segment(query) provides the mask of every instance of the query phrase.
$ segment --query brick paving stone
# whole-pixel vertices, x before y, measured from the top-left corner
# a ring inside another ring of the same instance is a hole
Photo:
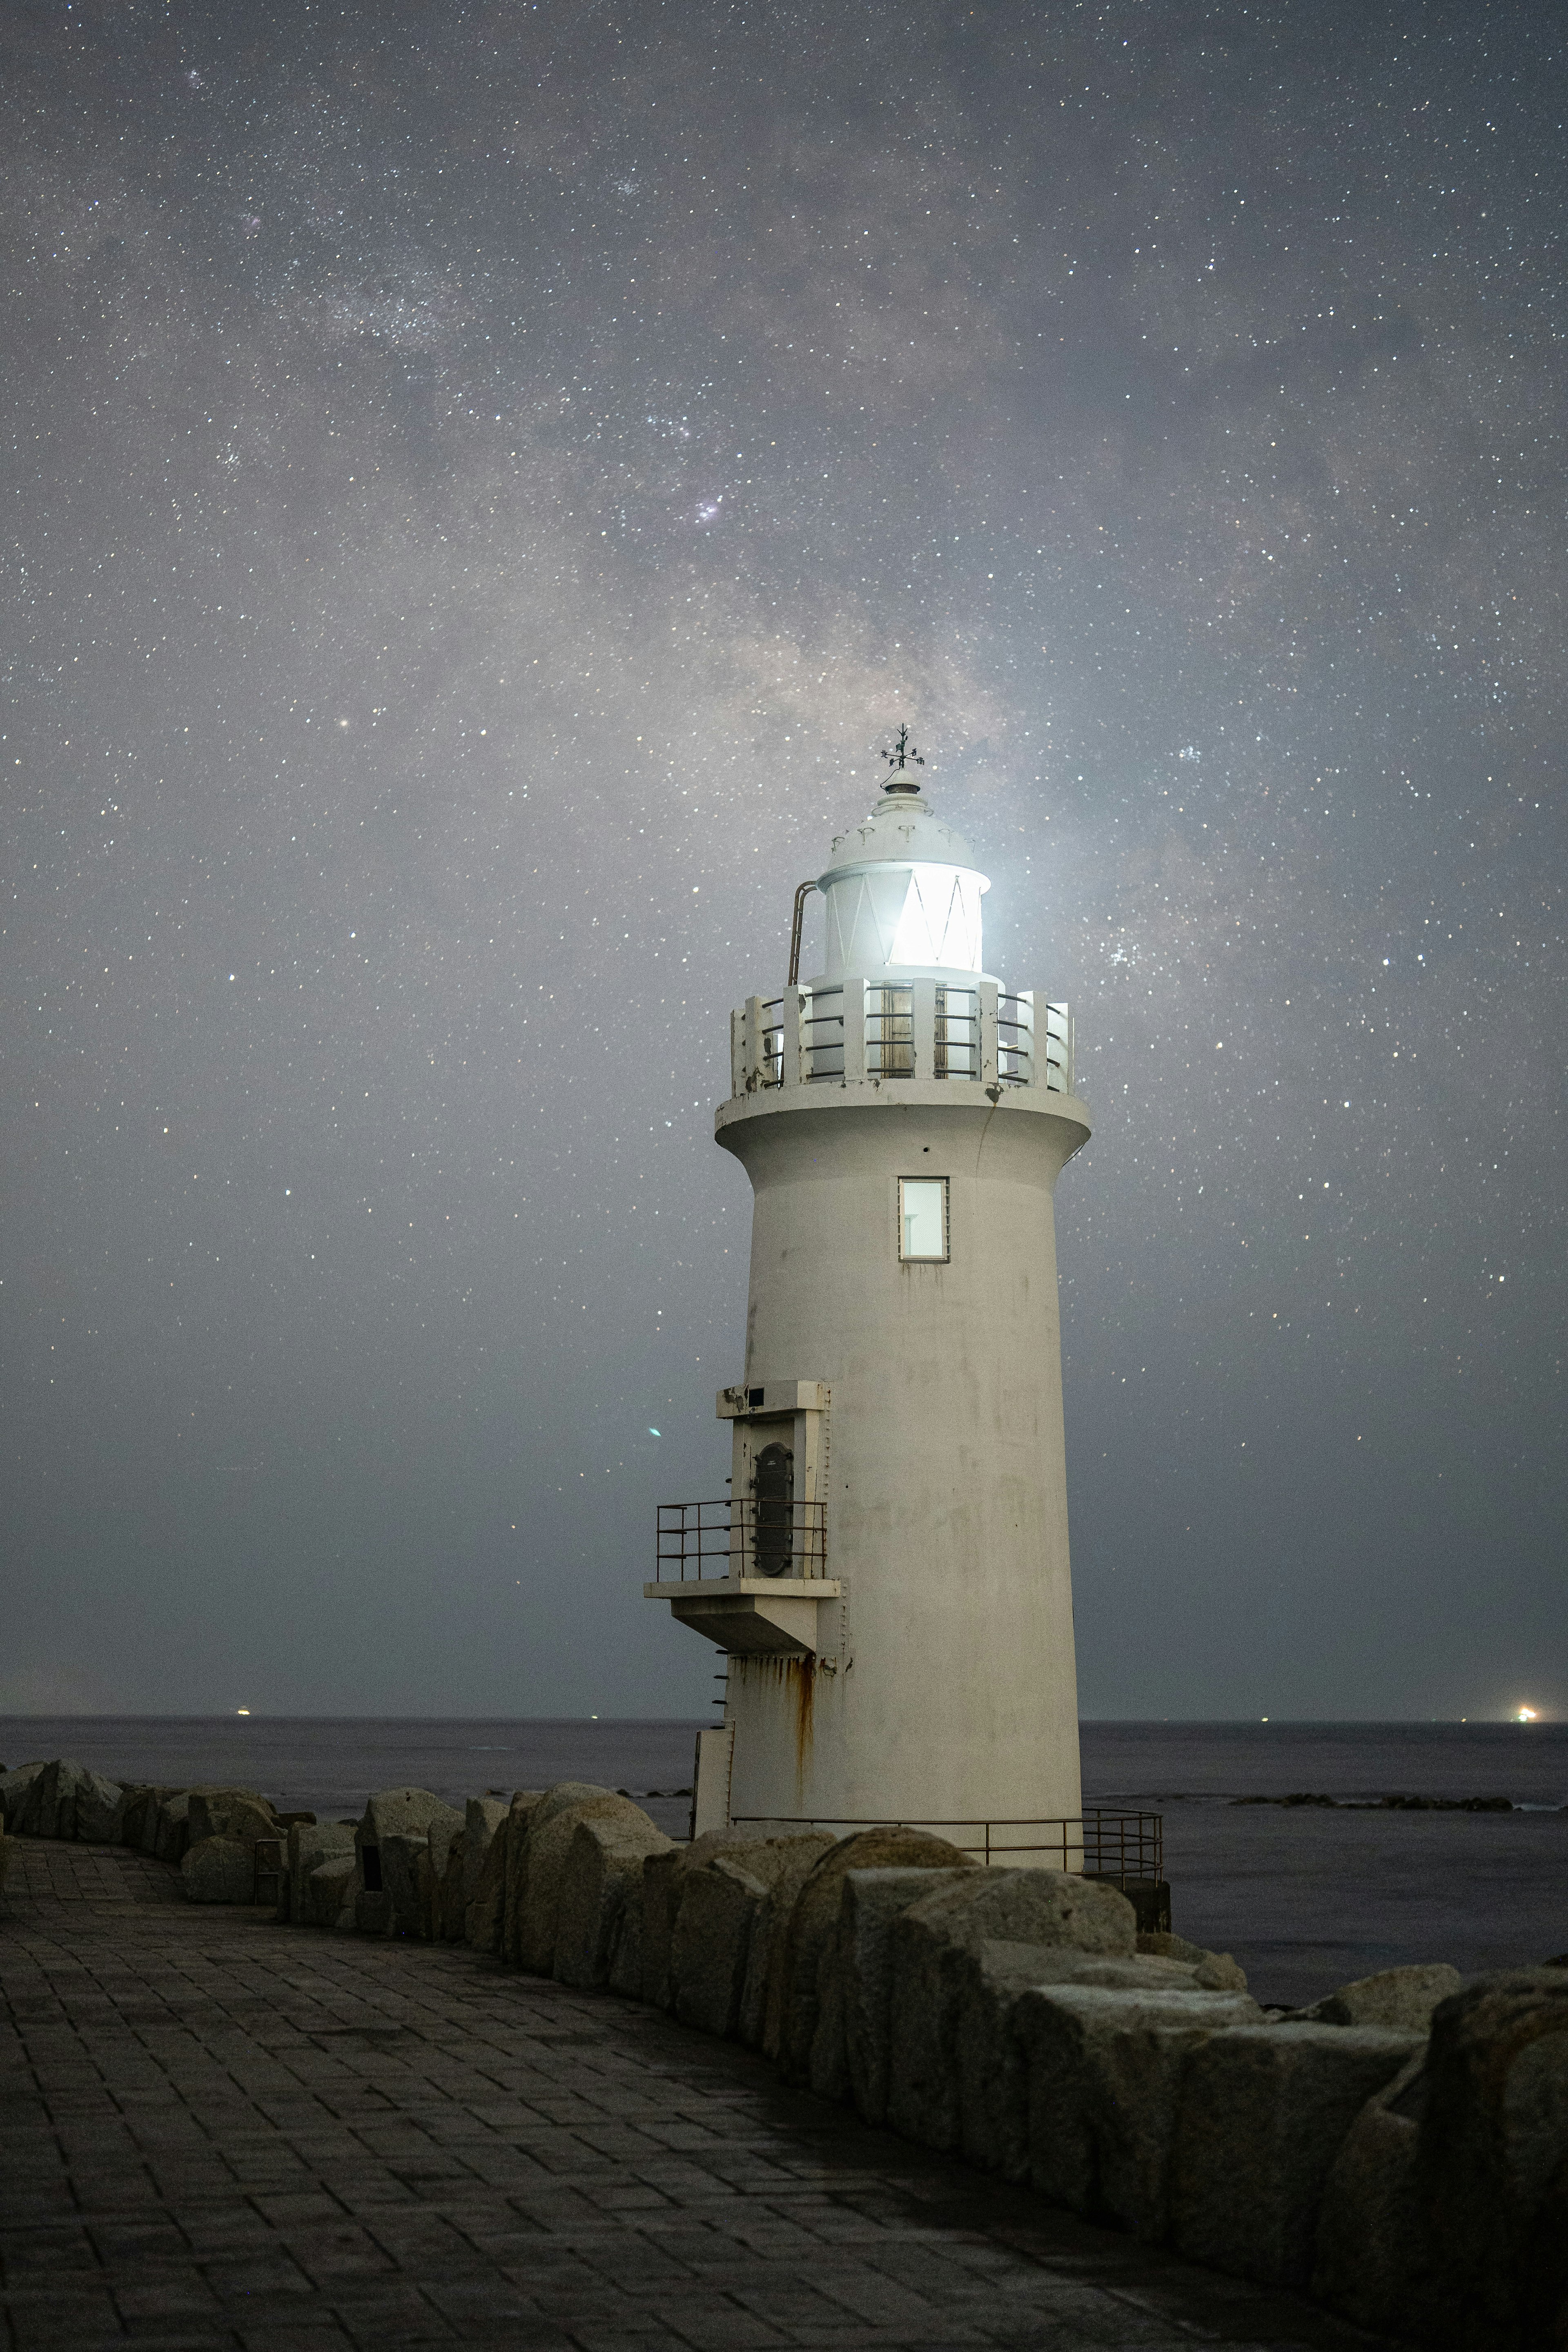
[[[262,1910],[192,1910],[174,1870],[116,1850],[22,1841],[0,1916],[0,2346],[7,2352],[98,2352],[119,2344],[174,2352],[357,2352],[429,2344],[553,2352],[951,2352],[971,2346],[1025,2352],[1182,2352],[1197,2344],[1252,2352],[1366,2352],[1373,2341],[1295,2300],[1190,2268],[862,2126],[852,2115],[782,2087],[757,2056],[689,2032],[658,2013],[507,1972],[463,1949],[281,1928]]]

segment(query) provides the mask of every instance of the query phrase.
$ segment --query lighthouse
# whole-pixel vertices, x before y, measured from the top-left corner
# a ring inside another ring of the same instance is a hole
[[[723,1654],[722,1725],[700,1737],[694,1825],[894,1822],[932,1826],[978,1853],[1081,1868],[1083,1850],[1054,1212],[1057,1176],[1089,1137],[1088,1112],[1073,1091],[1073,1032],[1067,1005],[1008,987],[984,969],[982,901],[989,886],[962,837],[933,811],[915,773],[920,759],[902,730],[872,814],[834,841],[826,870],[796,892],[788,984],[731,1014],[731,1094],[716,1111],[715,1139],[747,1171],[754,1207],[744,1351],[716,1407],[731,1437],[729,1490],[723,1500],[660,1507],[658,1575],[644,1591]],[[824,899],[825,966],[814,979],[798,977],[805,900],[815,889]]]

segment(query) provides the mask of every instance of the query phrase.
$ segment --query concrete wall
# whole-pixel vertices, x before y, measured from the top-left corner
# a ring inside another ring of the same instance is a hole
[[[1077,1815],[1080,1800],[1053,1201],[1057,1173],[1089,1131],[1082,1105],[1040,1089],[1005,1090],[994,1103],[978,1082],[784,1087],[732,1100],[719,1112],[717,1140],[745,1166],[755,1193],[744,1382],[806,1380],[829,1382],[827,1571],[846,1587],[837,1609],[823,1606],[816,1661],[731,1659],[728,1709],[737,1729],[731,1802],[736,1817],[955,1821]],[[948,1264],[901,1264],[896,1252],[899,1176],[948,1178],[952,1252]]]

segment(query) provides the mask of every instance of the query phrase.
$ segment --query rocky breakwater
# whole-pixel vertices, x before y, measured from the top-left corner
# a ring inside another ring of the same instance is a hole
[[[279,1812],[257,1790],[206,1784],[180,1787],[116,1781],[68,1759],[0,1769],[0,1818],[6,1836],[0,1843],[0,1884],[4,1874],[6,1843],[26,1836],[123,1846],[179,1866],[189,1899],[203,1903],[242,1904],[275,1900],[282,1843],[291,1823],[312,1816]]]
[[[284,1822],[250,1791],[121,1791],[120,1835],[180,1863],[195,1899],[246,1899],[206,1889],[255,1885],[256,1857],[277,1852],[277,1917],[295,1926],[462,1943],[505,1965],[658,2006],[690,2025],[762,2051],[784,2076],[927,2147],[963,2157],[1086,2217],[1237,2276],[1304,2292],[1363,2326],[1448,2352],[1524,2352],[1568,2343],[1568,1966],[1554,1964],[1465,1980],[1445,1965],[1396,1969],[1345,1987],[1300,2013],[1260,2008],[1235,1961],[1168,1935],[1139,1935],[1132,1906],[1112,1887],[1047,1869],[984,1868],[936,1836],[891,1825],[844,1837],[719,1832],[674,1843],[627,1798],[572,1782],[455,1808],[423,1790],[378,1791],[358,1822]],[[115,1818],[113,1787],[57,1763],[0,1777],[0,1802],[13,1833],[67,1835]],[[249,1853],[251,1878],[226,1854]]]

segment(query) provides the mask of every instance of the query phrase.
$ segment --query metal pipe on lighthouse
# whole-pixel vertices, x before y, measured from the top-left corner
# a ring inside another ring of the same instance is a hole
[[[732,1434],[729,1504],[661,1507],[659,1577],[644,1590],[729,1654],[722,1729],[703,1736],[693,1825],[893,1822],[936,1826],[974,1850],[1079,1868],[1082,1840],[1028,1839],[1028,1824],[1078,1823],[1080,1787],[1053,1199],[1058,1174],[1090,1134],[1074,1089],[1068,1007],[1009,991],[983,970],[981,900],[988,886],[961,837],[933,814],[909,764],[922,764],[901,733],[883,797],[868,819],[837,838],[816,886],[825,898],[825,969],[775,998],[752,998],[731,1020],[731,1095],[716,1111],[716,1140],[745,1168],[754,1196],[744,1368],[717,1404]]]

